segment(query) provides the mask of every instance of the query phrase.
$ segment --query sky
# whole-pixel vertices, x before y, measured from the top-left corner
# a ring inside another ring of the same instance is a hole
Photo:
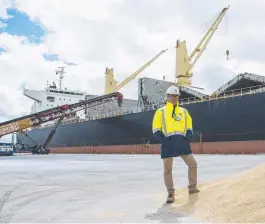
[[[61,66],[65,66],[63,86],[69,89],[83,91],[89,94],[100,95],[104,93],[104,80],[106,67],[114,68],[115,77],[118,82],[122,81],[162,50],[169,49],[142,72],[133,80],[120,90],[126,98],[137,99],[139,78],[146,77],[162,79],[164,75],[167,81],[174,81],[175,67],[175,46],[177,39],[186,40],[189,55],[205,34],[207,26],[211,25],[223,8],[230,5],[230,7],[204,52],[193,68],[192,85],[203,87],[205,93],[211,93],[240,73],[247,72],[261,75],[265,74],[264,54],[265,50],[265,37],[264,15],[265,0],[244,1],[240,0],[218,0],[214,1],[206,0],[143,0],[9,0],[0,0],[0,73],[1,77],[0,88],[0,122],[29,113],[33,102],[22,94],[23,86],[29,89],[43,90],[48,83],[59,82],[54,70]],[[226,57],[226,49],[230,51],[229,61]]]

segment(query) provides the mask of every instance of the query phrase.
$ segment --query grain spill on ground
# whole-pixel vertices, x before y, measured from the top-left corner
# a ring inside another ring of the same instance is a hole
[[[221,222],[225,223],[230,222],[238,222],[243,223],[256,222],[265,222],[265,164],[264,164],[239,174],[225,178],[220,179],[217,181],[206,183],[199,185],[201,192],[198,194],[188,196],[186,188],[176,191],[176,202],[172,205],[172,209],[177,213],[182,212],[189,216],[193,217],[197,220],[215,223],[216,222]]]

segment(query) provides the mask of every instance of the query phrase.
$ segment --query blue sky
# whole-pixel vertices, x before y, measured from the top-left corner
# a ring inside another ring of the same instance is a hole
[[[11,35],[20,36],[26,37],[28,42],[32,44],[38,44],[43,43],[43,38],[47,32],[44,26],[38,22],[34,21],[34,22],[30,20],[29,16],[25,13],[21,12],[14,8],[10,8],[6,10],[9,17],[9,18],[6,19],[0,18],[0,22],[5,25],[3,27],[3,24],[1,29],[0,27],[0,33],[5,32]],[[50,61],[55,61],[59,60],[59,58],[57,54],[44,54],[43,56],[45,60]],[[4,48],[0,46],[0,54],[4,52],[5,52]],[[74,63],[66,63],[70,65]]]
[[[32,22],[28,16],[28,15],[13,8],[8,8],[7,11],[8,15],[12,18],[4,19],[0,19],[1,22],[6,24],[7,26],[1,29],[1,32],[5,32],[11,35],[24,36],[26,36],[30,42],[34,43],[38,43],[42,42],[42,37],[44,37],[45,33],[45,29],[41,24],[34,22]]]
[[[1,54],[6,51],[4,49],[0,47],[0,54]]]

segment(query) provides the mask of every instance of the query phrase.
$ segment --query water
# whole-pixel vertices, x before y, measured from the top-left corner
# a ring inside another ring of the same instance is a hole
[[[0,157],[0,220],[6,222],[180,222],[189,221],[188,217],[170,212],[170,207],[164,207],[166,195],[163,179],[163,165],[159,155],[52,155],[21,155],[10,157]],[[195,155],[198,163],[198,181],[202,182],[214,180],[257,166],[265,161],[265,155]],[[175,158],[173,168],[174,179],[176,188],[186,187],[188,183],[186,163],[179,158]]]

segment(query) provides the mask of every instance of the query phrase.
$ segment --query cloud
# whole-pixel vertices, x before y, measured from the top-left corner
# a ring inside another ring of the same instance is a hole
[[[5,94],[2,92],[0,92],[0,98],[1,104],[3,104],[10,107],[11,106],[12,108],[12,105],[8,102],[8,98],[7,98],[6,94]],[[8,114],[8,107],[4,108],[5,107],[1,108],[0,109],[0,116],[7,116]]]
[[[44,89],[47,82],[58,81],[55,71],[58,66],[66,66],[66,72],[63,86],[69,89],[76,89],[92,94],[100,95],[104,93],[104,80],[106,67],[114,68],[115,77],[118,82],[122,81],[162,50],[169,49],[120,91],[126,96],[124,97],[138,99],[138,78],[146,76],[152,78],[162,79],[164,75],[168,81],[174,81],[175,69],[175,44],[177,39],[186,40],[189,54],[194,49],[222,8],[230,4],[230,8],[227,15],[209,43],[205,51],[196,64],[193,70],[194,75],[193,86],[203,86],[206,91],[210,92],[215,90],[240,72],[253,72],[263,75],[265,71],[263,51],[264,45],[264,28],[262,22],[265,18],[263,11],[265,5],[263,0],[243,1],[238,0],[210,1],[201,1],[193,0],[188,2],[183,0],[178,1],[172,0],[159,1],[151,0],[108,0],[88,1],[78,0],[74,1],[66,0],[36,0],[32,1],[24,0],[0,0],[0,30],[5,26],[0,36],[0,62],[1,78],[0,89],[2,94],[4,93],[8,100],[1,104],[0,110],[13,116],[22,114],[29,113],[32,101],[22,95],[21,85],[25,83],[27,88]],[[16,31],[14,22],[10,27],[7,21],[17,21],[18,15],[23,16],[26,25],[31,24],[33,28]],[[226,59],[225,52],[228,48],[230,52],[230,60]]]
[[[237,74],[230,69],[229,68],[225,68],[221,66],[215,65],[211,66],[211,65],[207,67],[202,69],[199,74],[199,75],[195,77],[194,81],[199,85],[198,87],[206,88],[207,92],[207,94],[210,94],[216,90],[221,86],[225,84],[230,80],[236,76]],[[214,83],[213,81],[214,79]]]
[[[56,54],[43,54],[44,59],[48,61],[58,61],[58,55]]]
[[[0,30],[4,30],[7,26],[7,24],[2,22],[1,20],[0,23]]]
[[[11,17],[9,14],[8,16],[7,9],[13,6],[12,1],[8,0],[0,0],[0,18],[5,19],[7,19]]]

